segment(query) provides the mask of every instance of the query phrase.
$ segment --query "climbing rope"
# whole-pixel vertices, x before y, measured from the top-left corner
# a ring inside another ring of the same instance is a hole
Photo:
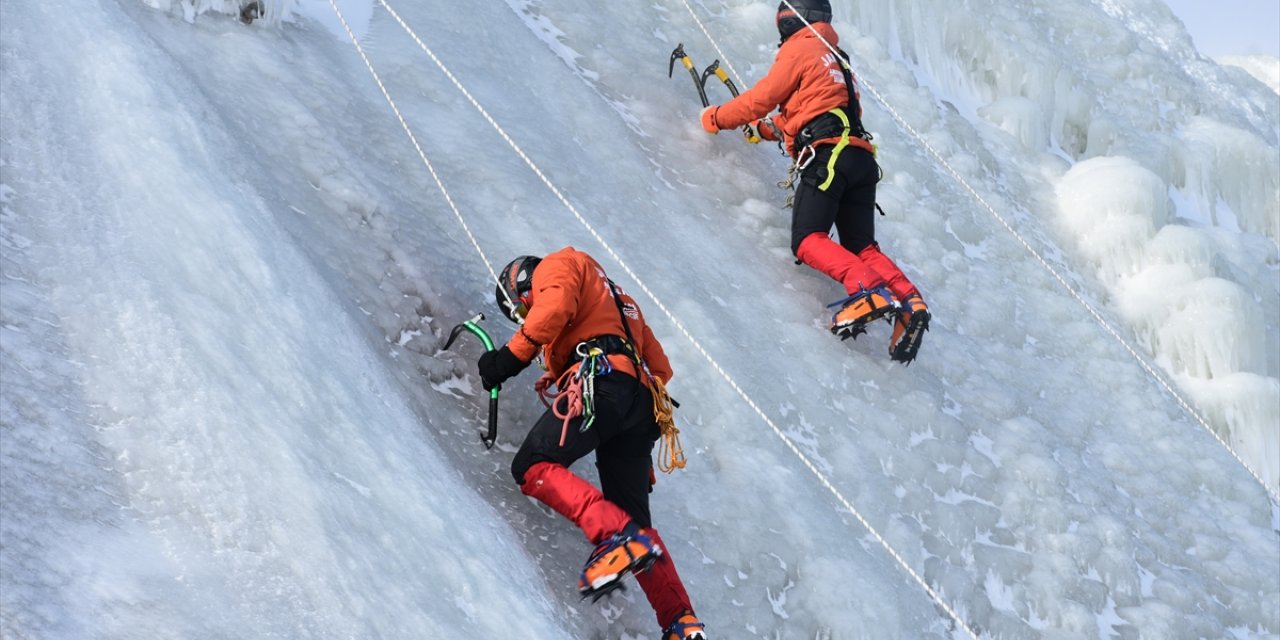
[[[416,151],[435,182],[451,211],[457,219],[490,275],[492,282],[498,285],[497,290],[501,292],[510,308],[516,306],[501,283],[499,277],[479,243],[423,149],[409,125],[379,75],[374,68],[362,45],[334,0],[329,0],[330,5],[359,55]],[[457,83],[450,72],[436,61],[447,75]],[[464,93],[478,108],[478,103],[463,89]],[[523,324],[524,319],[516,315],[517,324]],[[402,26],[408,27],[392,12]],[[383,3],[390,12],[390,7]],[[491,124],[497,125],[490,119]]]
[[[549,391],[553,381],[550,373],[545,374],[535,384],[535,389],[543,403],[556,417],[562,420],[562,428],[559,446],[563,447],[567,439],[569,424],[573,419],[581,416],[585,417],[578,430],[585,431],[591,427],[595,419],[594,388],[595,377],[606,375],[612,371],[612,366],[603,350],[580,343],[577,350],[582,359],[579,367],[566,369],[554,383],[557,391]]]
[[[562,374],[560,379],[554,382],[557,391],[548,391],[551,381],[551,373],[545,374],[535,386],[535,390],[538,394],[544,405],[556,417],[562,420],[562,428],[559,446],[563,447],[566,440],[569,422],[574,418],[582,414],[583,408],[583,393],[581,381],[574,381],[576,371],[568,370]]]
[[[451,196],[400,110],[386,88],[381,78],[374,68],[365,51],[336,3],[336,0],[329,0],[330,5],[337,16],[342,26],[399,122],[436,184],[450,209],[458,220],[468,238],[488,270],[494,283],[499,285],[499,278],[470,227],[456,205]]]
[[[676,426],[674,420],[674,404],[667,392],[665,385],[661,380],[654,376],[649,376],[651,383],[651,389],[654,401],[654,410],[655,418],[660,428],[660,439],[658,457],[658,466],[661,471],[668,474],[673,472],[677,469],[684,469],[687,463],[679,437],[680,430]]]

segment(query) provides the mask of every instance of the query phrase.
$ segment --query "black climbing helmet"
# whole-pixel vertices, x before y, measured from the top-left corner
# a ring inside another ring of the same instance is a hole
[[[499,307],[508,318],[517,323],[521,322],[528,312],[529,302],[528,295],[532,288],[532,279],[534,270],[540,262],[541,258],[527,255],[517,257],[508,264],[499,275],[499,282],[495,289],[495,298]]]
[[[776,21],[781,40],[785,42],[790,36],[806,27],[805,20],[811,23],[830,22],[832,18],[832,10],[829,0],[785,0],[779,4]]]

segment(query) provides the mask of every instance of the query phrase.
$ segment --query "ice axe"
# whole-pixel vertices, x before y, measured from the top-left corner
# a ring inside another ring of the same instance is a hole
[[[702,79],[694,68],[691,58],[684,52],[682,42],[673,51],[669,63],[669,78],[672,77],[675,62],[679,60],[690,74],[697,90],[703,107],[711,106],[709,100],[706,94]]]
[[[711,105],[706,93],[705,84],[710,77],[714,76],[723,82],[733,97],[737,97],[739,92],[736,86],[716,60],[704,70],[700,76],[695,69],[693,62],[689,55],[683,50],[683,44],[679,43],[672,53],[669,62],[669,78],[672,77],[675,63],[678,59],[690,74],[702,104],[704,108]],[[759,135],[752,131],[749,125],[744,125],[742,130],[748,141],[754,144],[760,141]]]
[[[464,330],[476,335],[483,343],[487,351],[496,350],[493,341],[484,329],[477,323],[485,318],[482,313],[457,325],[453,328],[443,348],[447,350]],[[481,438],[487,449],[491,449],[496,440],[497,428],[498,403],[500,384],[489,391],[490,398],[489,403],[488,430]]]
[[[700,81],[704,86],[708,79],[713,75],[721,81],[728,89],[733,97],[737,97],[739,92],[736,86],[721,66],[720,68],[719,60],[716,60],[702,72]]]

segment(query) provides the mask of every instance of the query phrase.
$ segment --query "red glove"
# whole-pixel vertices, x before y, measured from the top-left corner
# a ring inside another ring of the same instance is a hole
[[[715,116],[718,106],[713,105],[706,107],[701,111],[700,118],[703,127],[708,133],[717,134],[720,130],[716,122]]]

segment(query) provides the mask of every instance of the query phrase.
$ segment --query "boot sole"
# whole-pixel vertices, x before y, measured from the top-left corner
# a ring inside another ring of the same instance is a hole
[[[625,591],[625,586],[621,579],[621,575],[618,575],[612,580],[598,587],[581,591],[581,596],[584,600],[590,596],[593,603],[610,594],[616,590],[621,590]]]
[[[625,589],[622,579],[627,573],[636,574],[648,571],[657,561],[662,552],[659,548],[653,547],[649,553],[632,561],[629,566],[616,573],[601,576],[596,578],[589,587],[580,589],[580,593],[583,599],[591,597],[594,603],[604,596],[617,589]]]
[[[928,331],[928,326],[932,316],[926,311],[912,315],[902,338],[891,353],[891,359],[908,365],[915,359],[923,339],[923,334]]]
[[[879,320],[886,318],[892,319],[892,314],[897,311],[893,306],[876,308],[872,313],[859,320],[838,324],[833,324],[830,329],[831,333],[841,338],[841,340],[854,339],[867,331],[866,327]]]

